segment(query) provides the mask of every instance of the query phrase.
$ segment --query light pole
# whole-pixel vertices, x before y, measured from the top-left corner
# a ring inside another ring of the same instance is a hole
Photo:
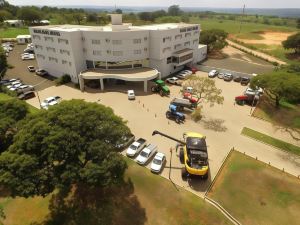
[[[39,103],[39,108],[41,108],[41,103],[39,95],[37,90],[35,90],[35,92],[37,95],[37,96]],[[45,81],[42,81],[39,83],[33,86],[34,88],[42,84],[48,80],[43,80]]]

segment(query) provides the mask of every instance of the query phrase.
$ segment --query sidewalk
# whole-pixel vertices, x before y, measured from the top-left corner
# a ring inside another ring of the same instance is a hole
[[[253,50],[242,45],[236,43],[227,39],[228,44],[232,46],[240,49],[251,54],[256,55],[261,58],[263,58],[271,62],[276,62],[281,65],[286,65],[287,63],[278,59],[274,57],[258,51],[254,50]]]

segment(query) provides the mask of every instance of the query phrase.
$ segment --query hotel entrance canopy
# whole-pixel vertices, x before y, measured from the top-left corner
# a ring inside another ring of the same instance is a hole
[[[79,80],[80,88],[83,92],[84,88],[84,80],[100,79],[100,86],[101,90],[104,90],[104,84],[103,79],[117,79],[127,81],[143,81],[144,83],[144,91],[147,92],[147,81],[152,80],[160,76],[160,74],[156,69],[143,67],[145,68],[120,69],[109,70],[99,69],[89,69],[80,73],[79,76]]]

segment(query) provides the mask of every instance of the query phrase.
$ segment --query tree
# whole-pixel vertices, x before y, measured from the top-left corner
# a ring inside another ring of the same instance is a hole
[[[17,99],[10,99],[12,100],[0,101],[0,153],[4,151],[12,144],[13,138],[17,131],[17,122],[25,118],[29,112],[26,103]]]
[[[29,118],[26,118],[14,139],[14,143],[8,149],[0,155],[0,184],[10,189],[12,196],[20,196],[27,197],[37,195],[45,196],[56,189],[67,190],[73,185],[85,185],[89,187],[103,187],[107,188],[113,185],[122,183],[125,170],[127,166],[121,155],[117,152],[119,145],[125,142],[125,137],[130,134],[130,130],[122,119],[114,114],[112,109],[96,103],[87,103],[82,100],[62,101],[58,106],[56,106],[33,115]]]
[[[148,21],[154,21],[154,18],[151,12],[142,12],[138,14],[138,15],[141,20]]]
[[[192,94],[198,98],[197,105],[197,106],[201,103],[199,102],[204,100],[209,103],[212,107],[215,103],[219,104],[223,104],[224,98],[225,97],[221,96],[222,90],[217,88],[213,79],[206,78],[197,76],[191,78],[183,83],[183,89],[184,91],[187,87],[191,87],[193,88],[193,92]]]
[[[180,9],[179,5],[171,5],[168,9],[168,14],[171,16],[179,16],[182,12]]]
[[[74,13],[72,16],[75,21],[75,24],[76,22],[79,26],[80,25],[82,20],[84,19],[83,14],[79,13]]]
[[[116,13],[121,14],[122,14],[122,10],[120,9],[116,9]]]
[[[10,18],[12,18],[12,17],[11,13],[5,10],[0,10],[0,22],[4,22],[4,20],[6,20]]]
[[[90,22],[98,22],[98,15],[95,13],[90,13],[88,14],[87,15],[87,21]]]
[[[259,87],[263,88],[265,93],[269,98],[270,100],[275,102],[275,107],[280,108],[280,99],[285,99],[291,102],[300,102],[300,76],[296,74],[287,72],[282,70],[256,76],[251,79],[250,87],[254,88]]]
[[[0,80],[2,79],[5,74],[5,73],[7,69],[7,65],[8,67],[7,61],[6,54],[3,48],[0,45]]]
[[[37,8],[31,7],[22,7],[18,12],[18,18],[25,21],[27,24],[31,24],[37,21],[40,21],[42,17],[41,13],[40,12]]]
[[[288,37],[287,40],[283,41],[282,44],[285,49],[293,49],[295,52],[295,54],[300,54],[300,32],[297,33]]]
[[[297,28],[300,29],[300,18],[298,18],[297,21]]]
[[[208,46],[208,52],[214,51],[218,51],[224,48],[227,44],[226,39],[228,35],[229,34],[224,31],[219,29],[213,29],[209,30],[205,30],[201,32],[200,38],[199,42]]]

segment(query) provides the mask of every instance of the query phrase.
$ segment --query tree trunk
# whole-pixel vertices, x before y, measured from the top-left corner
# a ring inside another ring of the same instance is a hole
[[[275,99],[275,104],[276,108],[279,108],[279,97],[277,95]]]

